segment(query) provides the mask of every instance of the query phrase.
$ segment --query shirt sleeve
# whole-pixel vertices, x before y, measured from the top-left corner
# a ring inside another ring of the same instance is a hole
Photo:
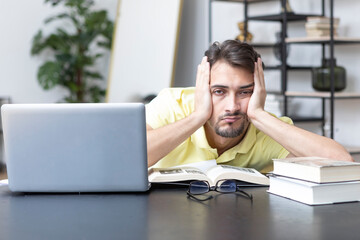
[[[283,148],[280,152],[277,158],[285,158],[289,155],[289,151],[287,151],[283,146]],[[293,125],[293,123],[292,119],[291,119],[288,117],[280,117],[279,119],[286,123]]]
[[[154,129],[164,126],[177,121],[185,117],[186,113],[184,110],[183,104],[181,100],[181,89],[171,89],[167,88],[162,90],[157,97],[153,99],[150,103],[146,105],[146,123]]]
[[[272,151],[268,154],[271,155],[271,159],[276,158],[286,158],[289,153],[284,147],[268,136],[267,136],[266,140],[264,140],[268,142],[268,144],[264,144],[272,147],[268,148],[268,150]],[[285,123],[293,125],[293,121],[288,117],[284,117],[286,116],[278,118]]]
[[[289,153],[283,146],[267,135],[263,133],[262,133],[256,137],[259,139],[257,140],[261,142],[261,148],[259,149],[262,153],[262,159],[264,159],[258,163],[261,164],[257,167],[262,173],[266,173],[267,172],[272,171],[273,165],[272,159],[279,158],[285,158],[287,157]],[[293,122],[290,118],[286,117],[280,117],[279,119],[284,122],[289,124],[293,124]]]

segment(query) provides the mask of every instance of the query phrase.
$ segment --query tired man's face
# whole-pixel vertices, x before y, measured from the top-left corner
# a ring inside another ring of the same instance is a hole
[[[228,138],[234,138],[243,134],[247,129],[250,123],[250,122],[247,116],[247,112],[248,104],[254,88],[254,75],[244,68],[236,68],[223,61],[218,61],[212,66],[210,74],[210,89],[212,97],[213,109],[212,115],[207,123],[209,127],[215,131],[217,135]]]

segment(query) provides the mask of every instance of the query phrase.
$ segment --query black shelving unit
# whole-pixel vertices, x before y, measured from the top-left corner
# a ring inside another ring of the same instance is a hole
[[[266,21],[279,22],[281,25],[281,38],[279,43],[251,44],[256,48],[264,48],[281,47],[281,65],[277,66],[266,67],[266,69],[281,70],[281,89],[280,93],[284,99],[284,115],[288,115],[288,98],[296,98],[300,97],[313,98],[319,98],[322,102],[321,117],[290,117],[296,122],[321,122],[323,135],[325,134],[324,128],[326,119],[325,116],[325,109],[326,101],[330,101],[330,108],[329,106],[330,116],[329,122],[330,128],[330,137],[334,139],[334,103],[335,99],[360,99],[360,94],[347,95],[335,94],[334,77],[334,63],[332,60],[330,65],[331,85],[331,91],[324,94],[292,94],[287,91],[288,76],[287,75],[288,71],[310,71],[314,66],[289,66],[287,63],[287,44],[320,44],[322,47],[322,58],[325,58],[325,51],[328,46],[329,50],[329,58],[334,60],[334,46],[342,44],[360,44],[360,41],[356,39],[338,38],[334,38],[334,29],[333,25],[334,11],[334,0],[327,0],[330,11],[329,16],[331,20],[330,38],[326,39],[318,39],[310,40],[305,38],[303,39],[296,39],[286,38],[287,34],[288,22],[299,21],[305,21],[307,17],[314,16],[326,16],[325,9],[325,0],[321,0],[321,13],[317,14],[299,14],[286,12],[286,0],[209,0],[209,43],[212,43],[212,2],[236,2],[244,4],[244,40],[247,36],[247,31],[248,21]],[[257,16],[248,16],[248,5],[268,2],[270,1],[280,1],[283,12],[276,14]]]

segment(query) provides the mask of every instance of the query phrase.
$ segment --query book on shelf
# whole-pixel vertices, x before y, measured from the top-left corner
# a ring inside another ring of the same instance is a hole
[[[330,24],[331,20],[331,18],[330,17],[320,16],[313,16],[311,17],[307,17],[306,21],[309,23],[317,23],[326,24]],[[339,18],[333,18],[333,23],[335,24],[339,24],[340,20]]]
[[[307,37],[319,37],[330,36],[331,31],[330,33],[331,27],[330,18],[324,17],[308,17],[305,26]],[[337,37],[337,31],[339,23],[339,18],[335,18],[333,24],[333,35]]]
[[[308,37],[319,37],[330,36],[330,31],[314,30],[306,30],[307,36]],[[337,32],[334,32],[334,37],[338,36]]]
[[[360,181],[337,182],[329,183],[317,183],[311,182],[280,176],[274,175],[270,175],[270,186],[268,192],[276,195],[290,199],[310,205],[318,205],[338,203],[360,201]]]
[[[306,24],[305,22],[305,28],[308,30],[329,30],[329,32],[331,27],[330,23],[311,23],[307,22]],[[335,31],[338,27],[338,24],[334,24],[334,29]]]
[[[360,180],[360,163],[342,161],[331,159],[315,157],[294,157],[296,158],[273,159],[273,174],[318,183],[325,183],[345,181],[355,181]]]
[[[330,36],[330,33],[326,31],[306,31],[307,35],[307,37],[323,37]],[[339,36],[338,35],[335,31],[333,36],[335,37]]]
[[[149,171],[149,182],[154,183],[166,183],[188,181],[194,180],[207,181],[211,186],[215,186],[219,180],[230,179],[237,180],[242,182],[249,183],[249,185],[255,184],[256,185],[269,185],[269,179],[265,176],[256,170],[252,168],[245,168],[237,167],[226,165],[216,165],[206,169],[206,170],[194,167],[186,166],[167,168],[151,168]]]

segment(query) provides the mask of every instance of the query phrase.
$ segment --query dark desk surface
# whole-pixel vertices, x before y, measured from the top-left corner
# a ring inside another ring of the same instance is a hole
[[[247,199],[235,194],[224,194],[212,193],[216,197],[206,202],[197,202],[186,197],[186,189],[152,189],[149,193],[141,194],[126,194],[122,193],[98,194],[12,194],[6,186],[0,186],[0,239],[93,239],[182,239],[279,239],[360,239],[360,203],[352,203],[312,207],[267,193],[265,188],[249,188],[245,190],[255,195],[253,204]]]

